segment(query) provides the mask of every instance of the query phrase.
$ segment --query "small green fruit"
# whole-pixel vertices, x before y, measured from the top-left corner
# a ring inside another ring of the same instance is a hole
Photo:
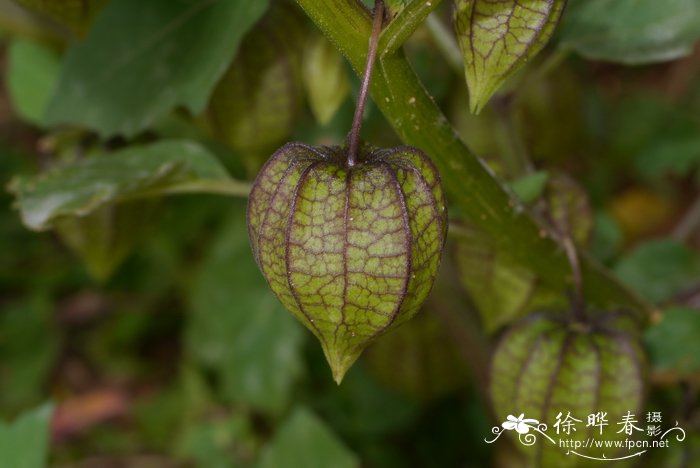
[[[438,269],[446,232],[447,216],[439,174],[427,156],[415,147],[401,147],[385,150],[363,146],[360,150],[356,164],[346,164],[347,151],[346,147],[313,147],[299,143],[289,143],[278,150],[261,170],[254,184],[248,203],[249,236],[256,260],[271,288],[286,308],[320,340],[335,379],[338,384],[366,346],[376,337],[414,316],[430,291]]]

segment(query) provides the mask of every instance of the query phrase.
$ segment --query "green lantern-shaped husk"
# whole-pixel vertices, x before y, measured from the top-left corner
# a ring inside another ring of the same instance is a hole
[[[446,231],[446,210],[439,174],[427,156],[416,148],[402,147],[386,150],[361,147],[356,165],[347,166],[345,147],[313,147],[299,143],[290,143],[278,150],[260,172],[249,197],[248,214],[249,237],[256,260],[271,288],[289,311],[318,337],[337,383],[373,339],[414,316],[429,293],[438,269]]]
[[[559,315],[536,313],[511,328],[502,338],[494,353],[491,371],[491,395],[497,417],[501,418],[521,416],[547,425],[551,437],[575,441],[581,448],[590,437],[600,441],[609,441],[611,445],[603,449],[592,446],[579,451],[585,455],[599,458],[616,456],[620,451],[614,443],[627,437],[620,424],[626,414],[642,416],[639,412],[643,402],[645,374],[644,354],[633,326],[626,315],[620,312],[594,312],[589,310],[586,314],[597,317],[587,324]],[[599,462],[568,454],[568,450],[541,437],[537,444],[521,443],[523,436],[519,431],[511,431],[509,435],[517,439],[516,446],[528,456],[534,465],[542,468],[589,466]],[[590,421],[597,414],[602,419]],[[560,423],[557,427],[557,415]]]

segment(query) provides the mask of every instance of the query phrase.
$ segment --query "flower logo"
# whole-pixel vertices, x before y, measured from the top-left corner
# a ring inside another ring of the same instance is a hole
[[[532,427],[536,427],[539,423],[539,421],[535,419],[524,419],[524,412],[517,417],[510,415],[507,416],[507,421],[502,423],[502,427],[506,430],[516,430],[520,434],[527,434]]]

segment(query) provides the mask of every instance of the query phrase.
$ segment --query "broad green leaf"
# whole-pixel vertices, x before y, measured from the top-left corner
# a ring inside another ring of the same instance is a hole
[[[50,125],[77,125],[95,130],[103,137],[122,135],[129,137],[137,134],[180,105],[197,114],[203,110],[216,83],[232,60],[245,33],[265,11],[268,2],[263,0],[113,0],[97,18],[85,41],[76,44],[68,51],[57,87],[47,111],[46,122]]]
[[[473,113],[479,113],[491,97],[505,81],[529,61],[534,58],[549,40],[558,22],[566,2],[565,0],[507,0],[503,1],[483,0],[457,0],[454,12],[454,22],[458,40],[465,61],[465,73],[470,95],[470,107]]]
[[[217,85],[210,102],[209,109],[210,120],[217,136],[243,157],[253,175],[275,149],[288,138],[301,108],[303,93],[301,82],[301,57],[306,38],[304,18],[296,6],[285,0],[280,0],[272,5],[267,14],[245,38],[238,55]]]
[[[79,255],[85,264],[88,271],[95,280],[102,282],[106,281],[119,266],[137,243],[142,240],[152,227],[156,218],[159,200],[149,199],[115,205],[111,204],[99,207],[87,216],[73,217],[66,217],[56,220],[55,227],[61,239],[65,243]]]
[[[289,402],[292,386],[302,371],[301,350],[303,339],[302,330],[284,310],[269,290],[254,261],[247,236],[244,205],[235,201],[235,209],[229,214],[230,218],[212,245],[201,269],[195,276],[191,294],[192,313],[187,332],[188,347],[200,362],[211,369],[219,376],[224,397],[229,401],[276,414],[281,412]]]
[[[668,301],[676,294],[693,285],[694,279],[700,277],[700,255],[696,252],[680,243],[668,240],[659,240],[640,245],[616,265],[614,271],[620,278],[642,296],[656,303]]]
[[[700,317],[700,309],[673,308],[665,311],[660,322],[655,324],[646,331],[644,339],[649,352],[652,365],[660,370],[675,371],[684,376],[700,372]]]
[[[317,121],[323,125],[327,124],[347,97],[350,91],[350,84],[342,57],[329,41],[322,34],[314,34],[307,44],[303,59],[303,80],[312,111]]]
[[[512,262],[509,257],[495,247],[489,237],[472,224],[462,222],[458,229],[451,229],[456,238],[453,247],[454,255],[460,281],[474,302],[479,312],[485,329],[489,332],[494,332],[504,325],[537,309],[558,305],[563,306],[566,300],[560,292],[553,291],[540,284],[534,273],[528,269]]]
[[[22,118],[35,125],[41,126],[48,102],[55,86],[58,76],[60,64],[59,55],[50,49],[35,42],[26,40],[16,40],[11,43],[8,54],[7,86],[15,109]]]
[[[258,468],[300,467],[309,468],[348,468],[359,467],[359,461],[316,416],[304,407],[298,407],[281,426],[270,443],[264,448]]]
[[[87,30],[93,18],[105,5],[110,0],[14,0],[19,4],[32,11],[46,16],[66,26],[74,32],[81,35]]]
[[[3,466],[15,468],[44,468],[47,464],[49,445],[49,431],[52,408],[51,404],[46,404],[36,409],[22,414],[15,421],[10,424],[0,422],[0,461]]]
[[[603,60],[629,64],[644,64],[671,60],[690,54],[696,41],[700,38],[700,4],[695,0],[666,0],[662,1],[618,0],[572,0],[562,23],[560,47],[567,49],[571,49],[590,59]]]
[[[203,185],[229,180],[227,173],[217,160],[203,147],[193,142],[172,140],[132,147],[109,154],[88,158],[73,164],[56,168],[45,174],[34,177],[20,177],[13,180],[9,189],[17,196],[17,203],[24,223],[32,230],[45,230],[51,228],[58,219],[71,216],[85,216],[108,204],[149,196],[156,196],[197,184]]]

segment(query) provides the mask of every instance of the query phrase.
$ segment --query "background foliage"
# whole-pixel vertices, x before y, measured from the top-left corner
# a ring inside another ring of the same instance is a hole
[[[531,251],[513,254],[458,203],[450,207],[450,237],[439,281],[421,316],[374,344],[338,388],[332,381],[319,346],[279,305],[256,268],[246,237],[244,199],[248,183],[271,152],[286,140],[328,145],[341,142],[350,126],[357,83],[353,70],[297,4],[276,0],[155,0],[65,1],[0,0],[0,182],[9,189],[0,193],[0,411],[0,459],[14,467],[63,466],[265,466],[521,466],[524,462],[512,444],[486,445],[483,440],[505,415],[493,415],[487,392],[489,362],[493,347],[510,323],[536,309],[568,308],[567,289],[554,287],[531,266],[541,260]],[[451,27],[451,2],[434,1],[434,11],[405,44],[405,56],[461,138],[534,215],[569,225],[579,246],[652,306],[642,333],[649,366],[645,406],[678,421],[690,433],[686,441],[640,461],[643,466],[693,466],[700,461],[700,197],[700,56],[694,47],[700,35],[700,3],[696,0],[570,0],[553,40],[496,94],[477,117],[471,114],[460,54]],[[374,104],[369,106],[364,131],[367,140],[386,146],[400,145],[399,138]],[[500,234],[512,245],[529,242],[518,229]],[[392,15],[417,6],[419,2],[393,1]]]

